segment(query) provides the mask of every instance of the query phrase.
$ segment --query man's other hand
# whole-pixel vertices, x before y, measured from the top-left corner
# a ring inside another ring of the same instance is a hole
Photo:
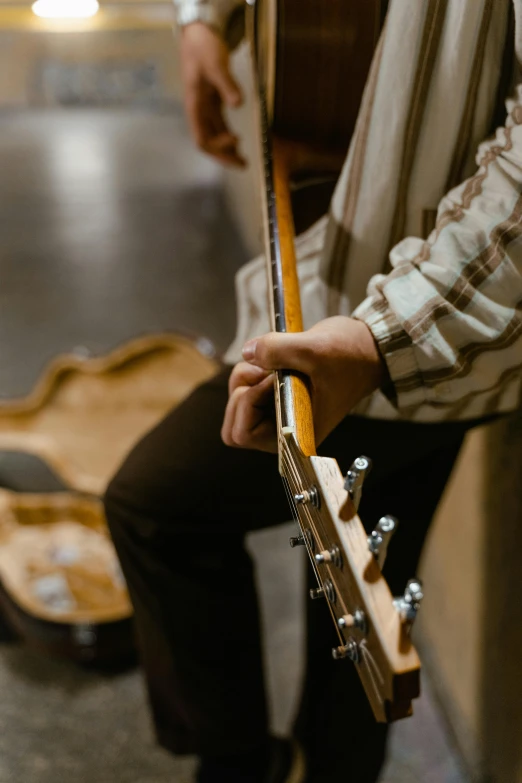
[[[307,331],[299,333],[271,333],[248,342],[243,349],[244,362],[237,364],[232,373],[229,384],[229,398],[222,429],[222,438],[227,445],[276,452],[277,448],[274,408],[273,371],[283,369],[294,370],[306,375],[310,380],[316,442],[319,445],[353,408],[360,401],[382,385],[387,376],[386,368],[369,328],[361,321],[341,316],[337,316],[322,321]]]
[[[229,51],[223,39],[208,26],[202,23],[197,22],[184,26],[181,38],[181,55],[186,111],[194,140],[199,148],[223,163],[244,167],[245,161],[238,150],[238,139],[228,128],[223,115],[223,104],[233,108],[242,104],[242,97],[240,89],[230,72],[229,65]]]

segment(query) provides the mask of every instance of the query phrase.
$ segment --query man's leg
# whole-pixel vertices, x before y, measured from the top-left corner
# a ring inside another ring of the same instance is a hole
[[[246,531],[287,520],[291,516],[278,472],[276,456],[226,448],[219,437],[226,400],[229,370],[205,384],[141,441],[129,456],[106,492],[106,514],[134,605],[140,645],[159,742],[176,753],[195,753],[208,756],[242,754],[266,741],[267,719],[262,668],[258,610],[251,561],[243,545]]]
[[[135,608],[143,658],[158,735],[163,745],[177,753],[230,754],[245,752],[266,736],[267,724],[258,627],[258,613],[251,562],[243,547],[243,535],[249,530],[285,521],[290,515],[273,456],[230,449],[221,444],[219,432],[227,396],[227,372],[200,388],[137,446],[111,484],[106,498],[107,516],[127,579]],[[357,454],[366,453],[376,459],[373,473],[369,478],[360,512],[369,530],[383,512],[395,513],[402,521],[386,567],[395,593],[414,572],[425,532],[460,444],[462,428],[391,424],[349,417],[324,444],[320,452],[337,457],[344,472]],[[347,770],[358,757],[362,765],[354,779],[360,783],[376,780],[384,751],[385,728],[375,724],[357,677],[345,662],[334,663],[329,652],[335,641],[329,613],[317,602],[310,605],[308,670],[298,732],[307,745],[316,780],[325,783]]]
[[[355,457],[364,454],[373,459],[373,469],[366,481],[359,513],[368,533],[386,512],[399,518],[399,528],[391,543],[384,571],[393,595],[401,594],[408,579],[416,575],[419,556],[431,520],[458,453],[467,426],[459,424],[425,425],[370,420],[357,417],[348,417],[325,442],[319,451],[324,455],[336,457],[344,474]],[[375,783],[384,759],[387,727],[376,723],[355,669],[349,661],[333,661],[330,649],[338,644],[330,613],[322,601],[313,601],[308,603],[308,633],[307,666],[302,703],[295,730],[308,752],[311,783],[332,783],[338,780],[356,783]],[[310,585],[316,587],[313,573],[310,569]]]

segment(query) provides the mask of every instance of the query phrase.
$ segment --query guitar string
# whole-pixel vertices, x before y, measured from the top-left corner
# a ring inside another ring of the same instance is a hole
[[[345,642],[337,623],[338,618],[329,600],[326,601],[333,620],[337,635],[338,635],[341,646],[344,646]],[[309,525],[317,538],[317,529],[309,510],[304,503],[302,510],[308,519]],[[318,584],[322,586],[323,580],[320,578],[318,569],[314,559],[314,555],[313,551],[309,551],[310,559]],[[288,460],[288,458],[283,449],[283,456],[286,466],[290,471],[289,475],[294,479],[293,475],[295,468]],[[294,487],[291,487],[292,491],[300,489],[299,485],[294,483]],[[291,484],[290,477],[289,480],[289,485]],[[298,519],[300,519],[298,514]]]
[[[310,507],[307,508],[308,513],[312,513],[316,519],[314,525],[317,529],[321,528],[321,537],[323,542],[330,541],[330,536],[325,529],[321,519],[318,515],[317,510],[314,505],[310,511]],[[284,449],[291,466],[294,472],[299,479],[299,475],[295,463],[295,458],[292,452],[292,450],[286,439],[283,439],[283,449]],[[324,548],[328,548],[327,543]]]
[[[299,492],[302,488],[303,481],[301,481],[286,440],[283,438],[281,442],[282,456],[288,472],[293,480],[295,493]],[[311,528],[317,539],[319,531],[319,528],[315,520],[312,515],[308,504],[304,504],[300,507],[307,518]],[[295,505],[293,506],[298,519],[300,518]],[[314,570],[317,577],[318,577],[318,571],[314,563]],[[319,537],[324,541],[324,534]]]
[[[377,663],[368,648],[366,640],[364,638],[359,645],[359,648],[362,654],[362,658],[366,666],[365,668],[368,674],[371,683],[377,697],[380,702],[384,701],[380,688],[384,687],[384,679]],[[377,673],[380,684],[377,683],[376,675]]]
[[[379,701],[382,702],[383,698],[380,688],[384,685],[384,678],[377,662],[369,650],[367,640],[363,638],[359,645],[362,655],[362,661],[359,661],[359,668],[364,663],[364,668],[367,672],[372,686]],[[291,474],[296,474],[296,469],[289,459],[288,455],[285,450],[285,446],[289,452],[287,441],[281,438],[282,453],[284,464]],[[338,627],[336,615],[329,601],[327,601],[341,646],[345,646],[345,641]],[[318,574],[318,570],[313,560],[313,552],[311,552],[310,557],[314,571],[319,584],[322,584]],[[311,527],[315,528],[309,510],[304,505],[303,510],[311,524]],[[294,511],[296,512],[294,504]]]
[[[294,480],[293,490],[290,485],[290,479],[288,475],[281,475],[291,510],[295,521],[302,536],[304,536],[306,549],[317,581],[320,586],[321,582],[316,564],[314,560],[314,553],[312,547],[308,544],[301,519],[294,500],[295,490],[298,488]],[[292,468],[287,456],[282,450],[282,455],[284,466],[289,474]],[[313,532],[316,532],[312,524],[311,525]],[[303,509],[306,514],[307,510]]]
[[[337,538],[332,542],[332,536],[326,531],[318,510],[314,505],[311,509],[309,505],[307,511],[312,514],[315,520],[314,524],[317,530],[320,527],[322,535],[322,541],[325,542],[325,549],[330,549],[334,546],[337,546]],[[289,445],[285,439],[285,444],[292,461],[295,462]],[[348,586],[350,594],[353,594],[353,590],[350,585]],[[354,603],[353,595],[350,600],[349,605]]]
[[[301,530],[303,530],[303,526],[301,522],[301,518],[293,501],[293,497],[297,494],[299,488],[298,484],[293,476],[290,476],[292,468],[286,455],[283,455],[283,459],[288,475],[286,479],[289,487],[292,480],[294,486],[290,488],[289,495],[292,498],[291,503],[293,507],[295,517]],[[304,507],[302,509],[302,513],[308,516],[308,522],[316,538],[317,536],[317,530],[309,514],[309,510]],[[314,572],[318,578],[318,571],[313,562],[314,568]],[[309,544],[306,549],[310,549]],[[311,558],[313,558],[313,553],[311,553]]]
[[[345,642],[341,632],[338,626],[338,618],[331,603],[325,596],[326,600],[339,641],[341,646],[344,646]],[[320,576],[314,557],[314,552],[307,546],[310,561],[318,584],[321,588],[323,585],[323,581]],[[314,526],[313,521],[307,509],[303,507],[303,512],[308,518],[308,522],[313,532],[316,532]],[[315,537],[317,538],[317,533]]]
[[[301,480],[295,464],[295,460],[289,445],[284,437],[283,437],[281,441],[282,452],[286,460],[287,465],[294,476],[294,481],[301,490],[303,482]],[[326,534],[324,527],[315,507],[311,509],[306,503],[304,506],[304,511],[310,519],[312,525],[317,534],[320,530],[321,534],[320,537],[323,542],[330,540],[330,536]]]
[[[367,644],[367,639],[362,639],[360,646],[364,656],[366,656],[369,662],[372,666],[375,674],[378,678],[381,686],[384,685],[384,677],[378,664],[375,658],[370,651]]]
[[[294,486],[293,490],[294,494],[302,488],[302,483],[299,479],[295,466],[284,449],[287,442],[283,441],[282,446],[282,452],[283,460],[289,475],[288,482],[292,478]],[[314,535],[315,540],[319,538],[318,532],[318,528],[307,504],[303,504],[301,507],[303,513],[306,517],[311,530]],[[323,585],[315,560],[313,551],[309,552],[314,573],[319,585]],[[294,512],[300,524],[300,517],[294,504]],[[337,628],[337,617],[335,623]],[[340,632],[339,633],[340,638],[342,638]]]

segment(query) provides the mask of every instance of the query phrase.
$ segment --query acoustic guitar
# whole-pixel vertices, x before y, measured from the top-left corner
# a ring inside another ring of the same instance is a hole
[[[311,150],[316,160],[334,159],[338,152],[345,152],[353,129],[380,26],[380,4],[371,0],[249,0],[247,24],[252,47],[259,159],[262,177],[262,206],[272,329],[277,332],[297,332],[303,330],[294,244],[294,228],[291,200],[291,179],[303,159],[310,160],[302,150]],[[364,476],[371,464],[365,456],[356,460],[345,478],[335,460],[316,456],[310,392],[305,378],[285,370],[274,375],[280,471],[299,525],[299,535],[290,540],[291,546],[305,545],[319,583],[311,598],[323,598],[328,606],[339,638],[333,657],[350,659],[357,669],[377,721],[385,722],[404,717],[412,713],[412,701],[419,693],[420,662],[410,638],[410,629],[423,595],[419,581],[410,580],[402,597],[394,600],[381,571],[388,541],[396,526],[394,517],[383,517],[369,537],[357,514]]]

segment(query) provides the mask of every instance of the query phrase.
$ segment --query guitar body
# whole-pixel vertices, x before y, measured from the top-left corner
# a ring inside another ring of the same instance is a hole
[[[274,133],[290,141],[308,144],[315,148],[330,152],[345,152],[354,129],[364,89],[380,29],[381,0],[268,0],[257,5],[258,53],[262,81],[265,87],[269,113]]]

